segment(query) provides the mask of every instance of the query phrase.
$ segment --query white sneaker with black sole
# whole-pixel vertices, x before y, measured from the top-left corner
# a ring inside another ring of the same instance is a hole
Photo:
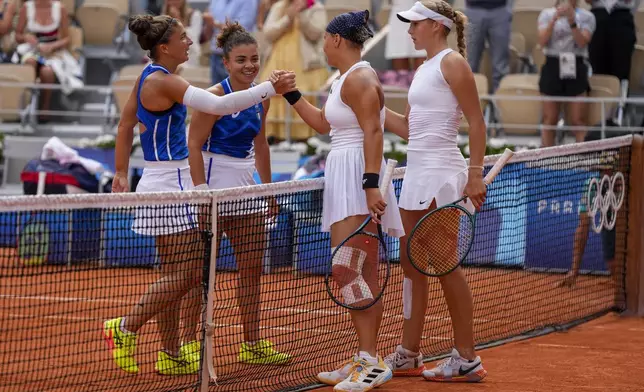
[[[481,360],[479,356],[472,360],[468,360],[460,356],[460,353],[455,349],[453,349],[451,356],[438,363],[436,367],[423,371],[422,375],[427,381],[450,382],[480,382],[486,377],[487,371],[483,368]]]
[[[353,364],[352,371],[350,375],[346,379],[339,383],[334,387],[334,391],[341,392],[365,392],[378,387],[384,384],[392,379],[393,373],[379,356],[377,364],[371,364],[361,358]]]

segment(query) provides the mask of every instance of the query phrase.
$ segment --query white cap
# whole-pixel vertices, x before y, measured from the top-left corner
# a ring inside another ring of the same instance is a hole
[[[430,19],[442,24],[446,27],[451,30],[454,22],[450,19],[426,7],[420,2],[417,1],[409,10],[397,13],[397,18],[403,22],[408,23],[411,21],[420,21]]]

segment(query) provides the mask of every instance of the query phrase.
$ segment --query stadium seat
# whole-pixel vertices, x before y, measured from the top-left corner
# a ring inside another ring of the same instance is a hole
[[[634,22],[636,29],[638,33],[644,33],[644,10],[640,9],[639,11],[634,14]]]
[[[107,111],[106,116],[109,116],[113,111],[113,104],[115,104],[118,112],[120,112],[124,107],[135,84],[137,79],[146,65],[144,64],[134,64],[132,65],[124,66],[117,75],[113,75],[111,83],[112,90],[112,94],[106,98],[105,110]],[[118,87],[125,87],[122,89],[115,89]]]
[[[89,4],[85,3],[77,9],[77,18],[85,33],[85,44],[90,45],[105,46],[109,46],[113,45],[115,37],[123,30],[119,27],[122,15],[116,6],[108,3],[102,4]]]
[[[73,25],[68,27],[68,32],[70,40],[68,48],[71,54],[78,60],[80,68],[83,70],[83,76],[85,76],[85,57],[83,48],[84,36],[82,28]]]
[[[602,102],[593,102],[589,104],[587,112],[588,124],[590,126],[598,126],[602,124]],[[591,85],[591,89],[590,98],[619,98],[619,88],[616,92],[602,85]],[[605,121],[612,118],[614,110],[617,106],[617,102],[605,102],[604,105],[603,120]]]
[[[617,77],[610,75],[595,74],[590,77],[589,81],[592,89],[599,87],[602,87],[607,89],[616,96],[620,96],[620,81]]]
[[[72,20],[75,19],[76,4],[75,0],[60,0],[62,4],[65,8],[68,14],[68,15]]]
[[[477,72],[474,76],[479,97],[488,95],[489,91],[489,87],[488,78],[484,75]],[[465,116],[463,116],[460,127],[460,131],[464,133],[468,133],[469,129],[469,125]],[[480,98],[481,109],[485,114],[488,102],[487,99]],[[486,124],[488,119],[486,117]]]
[[[531,51],[532,55],[532,60],[535,67],[537,73],[540,73],[542,67],[545,62],[546,58],[545,54],[543,52],[543,48],[539,45],[535,45]]]
[[[9,113],[0,113],[0,121],[6,122],[10,121],[14,122],[20,120],[23,125],[27,121],[32,109],[36,103],[34,98],[38,95],[32,93],[31,89],[24,87],[3,87],[0,96],[0,108],[3,110],[10,110],[15,112]],[[34,67],[29,65],[17,64],[0,64],[0,82],[7,83],[34,83],[36,76]]]
[[[644,89],[644,45],[636,45],[633,54],[631,66],[631,70],[629,80],[630,91],[640,91]]]
[[[521,33],[525,39],[525,52],[531,53],[533,48],[537,45],[538,27],[537,22],[538,16],[543,8],[524,7],[518,8],[514,8],[512,22],[512,31],[514,32]]]
[[[523,97],[540,97],[538,84],[539,78],[539,74],[510,74],[503,78],[496,92],[497,96],[507,96],[511,98],[493,100],[500,120],[501,126],[506,134],[533,135],[538,133],[538,129],[534,129],[534,126],[541,123],[541,114],[542,102],[538,100],[527,100],[511,99],[512,96]]]
[[[211,72],[210,67],[200,66],[198,67],[181,65],[178,70],[178,74],[187,79],[201,79],[210,80],[211,76]]]

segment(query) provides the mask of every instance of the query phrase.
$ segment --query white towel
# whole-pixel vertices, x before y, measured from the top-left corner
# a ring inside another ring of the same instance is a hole
[[[54,159],[62,164],[71,163],[79,163],[87,170],[94,175],[99,174],[105,174],[106,170],[102,163],[91,159],[80,157],[77,151],[64,144],[58,137],[51,137],[44,146],[42,152],[41,159]]]

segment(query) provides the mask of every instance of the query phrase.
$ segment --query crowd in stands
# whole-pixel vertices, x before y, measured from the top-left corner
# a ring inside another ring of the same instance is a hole
[[[567,97],[586,96],[591,89],[590,76],[596,74],[614,76],[624,82],[632,76],[631,62],[637,40],[636,32],[644,33],[644,25],[636,29],[634,17],[642,0],[552,0],[549,7],[543,0],[517,5],[518,0],[450,0],[450,4],[464,11],[468,19],[467,36],[467,54],[471,70],[487,77],[488,86],[478,92],[483,95],[497,93],[507,75],[519,73],[539,74],[538,91],[543,96]],[[353,0],[213,0],[201,11],[191,5],[190,0],[130,0],[129,13],[167,14],[183,21],[193,42],[187,67],[209,67],[210,83],[215,84],[227,77],[220,50],[216,44],[216,36],[225,20],[237,21],[247,30],[255,33],[261,44],[262,70],[259,78],[264,80],[272,69],[290,69],[296,71],[300,90],[312,92],[324,90],[333,71],[326,63],[322,50],[324,29],[329,20],[329,10],[343,4],[349,9]],[[83,84],[82,70],[70,43],[70,26],[74,24],[73,10],[92,0],[0,0],[0,62],[28,64],[34,67],[38,81],[45,84],[58,83],[68,92]],[[403,90],[409,87],[416,68],[424,61],[425,54],[415,49],[407,33],[408,25],[397,21],[396,13],[411,7],[416,0],[360,0],[371,8],[373,29],[377,31],[387,24],[387,18],[377,18],[384,9],[388,10],[388,33],[385,39],[385,58],[391,67],[379,70],[382,85]],[[561,108],[568,125],[581,127],[589,125],[586,114],[590,104],[575,101],[563,106],[555,101],[544,101],[542,111],[542,145],[549,146],[557,143],[554,129],[561,121]],[[286,138],[285,124],[288,109],[283,100],[273,99],[267,135],[280,139]],[[523,30],[533,29],[530,34],[519,35],[513,25],[516,8],[540,8],[530,27],[522,26]],[[315,133],[302,123],[291,123],[287,134],[295,140],[308,139]],[[45,90],[40,96],[39,109],[44,110],[50,107],[51,94]],[[577,141],[585,140],[585,132],[581,129],[574,134]],[[43,116],[38,119],[45,122],[47,117]],[[455,49],[461,43],[453,42]]]

